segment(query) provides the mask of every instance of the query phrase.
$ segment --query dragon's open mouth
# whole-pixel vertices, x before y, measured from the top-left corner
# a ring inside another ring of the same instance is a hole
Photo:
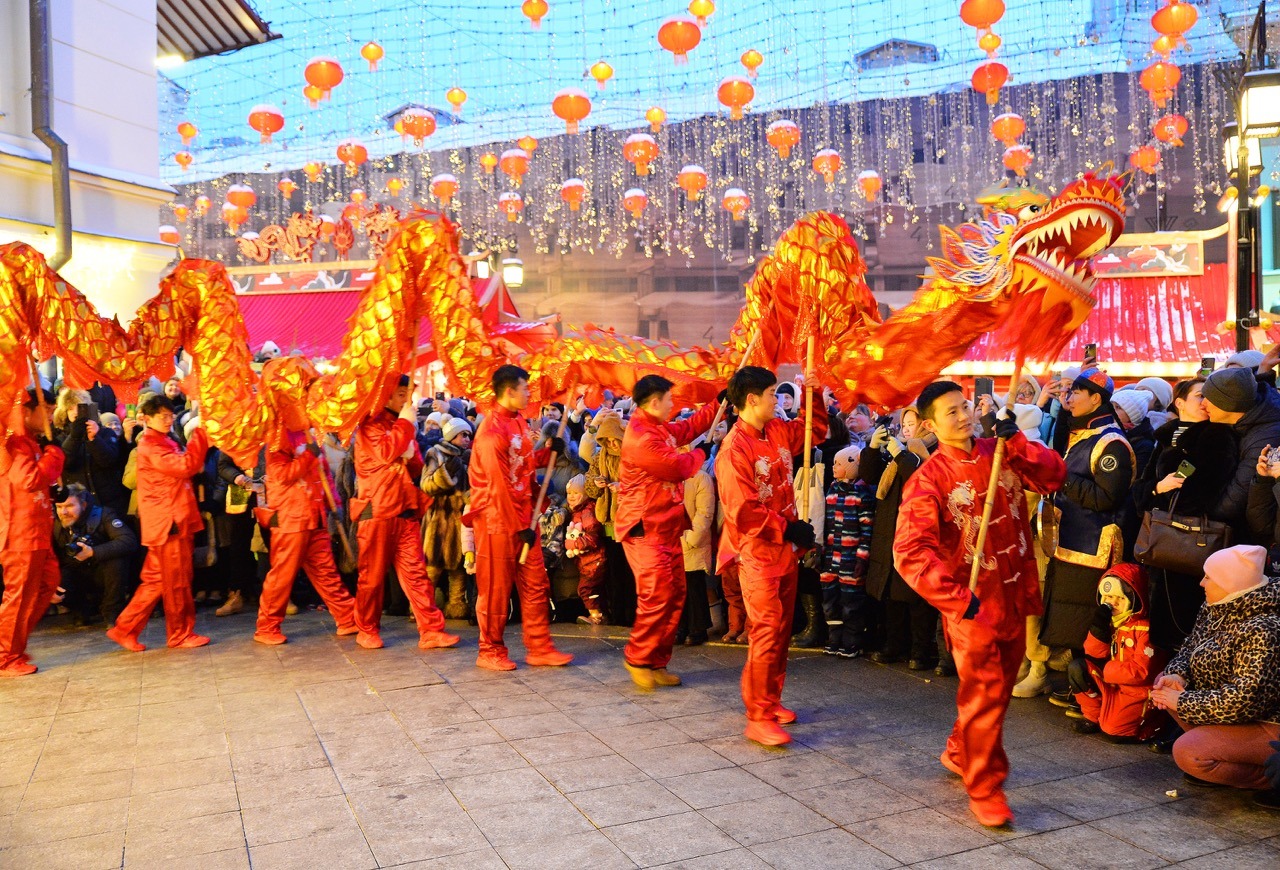
[[[1075,199],[1047,213],[1024,229],[1016,248],[1015,261],[1035,271],[1042,280],[1060,285],[1091,301],[1094,278],[1090,258],[1112,245],[1123,229],[1124,223],[1123,210],[1105,199]]]

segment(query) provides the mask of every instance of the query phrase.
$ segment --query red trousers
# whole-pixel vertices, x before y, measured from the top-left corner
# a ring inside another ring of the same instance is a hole
[[[0,669],[24,660],[27,641],[36,624],[48,609],[59,582],[60,574],[58,560],[51,550],[28,551],[0,550],[0,565],[3,569],[4,585],[3,597],[0,601]]]
[[[747,719],[754,721],[769,720],[771,708],[780,703],[784,685],[797,588],[798,569],[794,568],[787,574],[769,577],[759,577],[749,570],[740,567],[738,577],[749,627],[747,660],[742,673],[741,688]]]
[[[632,665],[653,668],[665,668],[670,661],[686,594],[686,581],[682,546],[678,538],[674,543],[639,537],[624,539],[623,548],[636,580],[637,598],[635,617],[629,640],[624,649],[624,659]]]
[[[343,585],[335,566],[329,536],[325,529],[317,529],[294,532],[273,531],[271,535],[271,567],[263,582],[256,629],[258,633],[269,634],[279,633],[285,615],[293,584],[299,568],[304,569],[308,578],[332,615],[339,629],[349,628],[354,625],[355,600]]]
[[[518,561],[522,544],[515,535],[508,533],[489,534],[482,519],[477,518],[474,524],[476,547],[476,579],[477,587],[476,616],[480,631],[479,654],[507,655],[503,637],[510,610],[510,597],[514,585],[520,598],[523,640],[528,653],[539,654],[554,649],[551,639],[549,609],[550,587],[541,548],[537,543],[531,547],[523,566]]]
[[[970,620],[954,621],[944,618],[943,622],[959,679],[957,694],[957,719],[947,742],[946,754],[962,771],[966,790],[971,800],[982,801],[1001,794],[1009,765],[1003,746],[1004,719],[1025,651],[1025,619],[1018,619],[1016,635],[1002,639],[990,628]]]
[[[1149,703],[1150,686],[1117,686],[1100,681],[1097,667],[1091,665],[1089,669],[1098,693],[1094,694],[1080,692],[1075,695],[1085,719],[1097,723],[1105,734],[1120,737],[1132,737],[1142,740],[1149,740],[1166,720],[1164,712]]]
[[[607,575],[607,557],[603,547],[595,551],[576,557],[579,571],[579,581],[577,593],[586,610],[606,611],[608,609],[605,594]]]
[[[726,620],[727,628],[726,637],[738,635],[749,628],[743,602],[743,595],[740,583],[738,562],[734,561],[727,565],[721,567],[719,575],[721,580],[722,595],[726,603]]]
[[[166,625],[167,643],[168,647],[177,647],[194,634],[195,610],[192,592],[193,558],[193,535],[178,533],[168,536],[163,544],[148,548],[140,576],[140,584],[129,603],[116,621],[115,627],[135,642],[145,628],[156,605],[162,598]]]
[[[422,552],[418,521],[413,519],[392,518],[360,521],[358,525],[358,575],[354,620],[359,631],[366,634],[379,634],[383,606],[385,577],[388,570],[393,564],[400,584],[411,605],[420,634],[442,631],[445,627],[444,615],[436,605],[434,586],[428,575]]]

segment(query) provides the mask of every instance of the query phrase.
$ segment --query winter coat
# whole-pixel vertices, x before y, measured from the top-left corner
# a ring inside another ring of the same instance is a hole
[[[1065,455],[1066,477],[1053,501],[1059,512],[1058,544],[1053,555],[1055,559],[1089,568],[1104,569],[1121,560],[1123,548],[1120,526],[1124,505],[1131,492],[1135,477],[1134,452],[1110,414],[1105,413],[1086,421],[1076,419],[1077,426],[1070,434]]]
[[[121,481],[124,455],[118,438],[113,430],[102,425],[93,440],[88,439],[85,421],[78,420],[68,426],[61,446],[66,457],[62,478],[64,484],[80,483],[93,494],[97,503],[122,510],[127,504],[128,499]]]
[[[711,401],[688,419],[667,422],[652,417],[643,409],[638,409],[627,425],[623,439],[618,477],[616,521],[618,539],[626,538],[639,526],[643,526],[643,535],[658,543],[674,543],[691,524],[684,502],[685,481],[694,476],[706,459],[706,452],[696,448],[682,453],[678,450],[706,432],[717,412],[717,404]]]
[[[1259,383],[1256,405],[1232,426],[1239,443],[1238,461],[1234,475],[1220,508],[1223,521],[1237,523],[1246,519],[1249,494],[1255,478],[1257,461],[1264,446],[1280,446],[1280,396],[1273,387]],[[1237,540],[1233,543],[1249,543]]]
[[[820,582],[825,584],[837,582],[852,586],[864,586],[870,558],[870,548],[876,512],[875,490],[863,480],[834,480],[825,498],[824,534],[820,566]]]
[[[1280,723],[1280,580],[1270,578],[1266,584],[1212,605],[1206,603],[1201,609],[1191,633],[1178,653],[1165,669],[1165,673],[1181,676],[1186,682],[1186,690],[1178,697],[1177,716],[1192,725],[1225,724],[1245,724],[1257,721]]]
[[[68,529],[60,523],[55,524],[53,538],[55,552],[63,569],[91,568],[109,561],[131,557],[139,550],[138,538],[129,524],[118,518],[110,508],[92,507],[84,511],[75,525]],[[71,554],[69,546],[73,538],[87,538],[94,555],[85,562],[80,562]]]
[[[860,458],[860,477],[877,487],[876,511],[871,540],[866,586],[867,594],[881,601],[887,600],[902,601],[909,600],[914,593],[897,572],[893,564],[894,536],[904,487],[907,481],[924,462],[922,457],[910,449],[904,449],[890,460],[886,451],[864,450]],[[894,476],[886,487],[882,477],[891,470]]]
[[[1152,425],[1149,419],[1145,418],[1135,426],[1123,432],[1131,447],[1135,457],[1134,466],[1135,474],[1141,474],[1148,464],[1153,454],[1156,444]]]
[[[716,488],[714,478],[707,471],[700,469],[684,483],[684,508],[691,524],[681,537],[686,572],[703,571],[710,573],[712,569],[713,541],[713,528],[717,511]]]
[[[461,529],[461,516],[466,507],[469,493],[468,463],[471,453],[448,442],[439,442],[427,452],[424,458],[424,468],[421,479],[421,489],[431,499],[424,518],[424,556],[428,565],[441,565],[449,570],[461,567],[463,556]]]
[[[1121,562],[1104,574],[1122,580],[1134,593],[1140,604],[1123,624],[1110,628],[1108,635],[1100,638],[1093,627],[1083,643],[1087,669],[1099,691],[1101,708],[1098,723],[1107,735],[1147,738],[1159,718],[1159,711],[1150,705],[1150,690],[1155,677],[1167,659],[1167,653],[1153,647],[1150,637],[1147,577],[1139,565]]]
[[[605,567],[607,556],[604,546],[604,529],[595,516],[594,506],[588,499],[570,514],[568,527],[565,532],[564,554],[567,558],[575,560],[580,578],[589,583],[599,578]]]
[[[1239,448],[1232,426],[1205,421],[1192,424],[1174,441],[1174,434],[1183,423],[1174,419],[1156,431],[1154,451],[1141,478],[1134,486],[1135,503],[1141,512],[1156,509],[1169,509],[1174,494],[1179,495],[1176,507],[1179,514],[1206,515],[1211,519],[1226,520],[1228,509],[1227,492],[1234,476]],[[1184,460],[1195,466],[1195,472],[1185,480],[1181,488],[1170,493],[1155,494],[1155,486],[1166,476],[1175,472]]]

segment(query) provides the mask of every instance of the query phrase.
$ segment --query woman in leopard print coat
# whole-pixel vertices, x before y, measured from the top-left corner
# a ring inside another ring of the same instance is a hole
[[[1262,765],[1271,753],[1270,741],[1280,738],[1280,580],[1265,577],[1266,550],[1260,546],[1236,546],[1214,553],[1205,563],[1206,603],[1201,609],[1189,638],[1153,685],[1152,702],[1172,713],[1186,732],[1173,746],[1174,759],[1192,784],[1214,783],[1242,788],[1267,789]]]

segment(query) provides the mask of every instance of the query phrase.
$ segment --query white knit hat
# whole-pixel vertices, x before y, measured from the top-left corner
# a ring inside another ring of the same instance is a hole
[[[1018,427],[1030,441],[1042,442],[1040,428],[1043,418],[1043,411],[1035,404],[1015,404],[1013,408],[1015,417]]]
[[[450,417],[442,426],[442,437],[445,442],[450,442],[459,434],[465,432],[469,434],[472,430],[470,424],[464,419],[454,417]]]
[[[427,423],[433,423],[442,428],[447,419],[450,419],[449,415],[433,411],[425,418]]]
[[[1115,392],[1111,398],[1111,404],[1117,409],[1123,411],[1130,424],[1135,426],[1145,419],[1150,408],[1149,395],[1144,391],[1127,389]]]
[[[1152,393],[1162,409],[1168,409],[1173,397],[1173,388],[1168,382],[1161,378],[1155,377],[1147,377],[1138,381],[1135,386],[1139,389],[1144,389]]]

